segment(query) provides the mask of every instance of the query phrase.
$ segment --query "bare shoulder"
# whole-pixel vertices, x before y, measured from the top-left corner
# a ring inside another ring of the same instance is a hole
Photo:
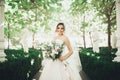
[[[63,39],[66,43],[67,40],[68,43],[69,39],[65,34],[63,37]]]

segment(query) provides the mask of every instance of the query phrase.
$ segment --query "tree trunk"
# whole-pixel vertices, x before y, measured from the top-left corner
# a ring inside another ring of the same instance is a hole
[[[86,48],[86,42],[85,35],[85,31],[83,31],[83,38],[84,48]]]
[[[85,39],[85,28],[83,29],[83,43],[84,43],[84,48],[86,48],[86,39]],[[83,21],[85,23],[85,15],[84,15]],[[85,27],[85,26],[84,26]]]
[[[8,50],[10,46],[10,25],[8,21]]]
[[[33,33],[32,38],[32,43],[33,41],[32,48],[34,48],[35,40],[35,33]]]
[[[92,48],[93,47],[93,43],[91,33],[90,31],[89,33],[91,44]]]
[[[112,48],[111,45],[111,24],[110,17],[111,16],[107,15],[108,21],[108,48],[111,49]]]

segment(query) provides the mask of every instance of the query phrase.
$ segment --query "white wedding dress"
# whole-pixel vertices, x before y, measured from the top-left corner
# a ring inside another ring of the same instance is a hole
[[[62,62],[59,60],[58,59],[54,61],[50,59],[45,59],[43,60],[43,64],[42,65],[44,66],[41,74],[39,80],[82,80],[82,79],[79,73],[80,69],[80,65],[81,65],[79,61],[80,60],[75,60],[80,58],[78,58],[79,56],[74,55],[79,53],[73,53],[73,55],[66,60]],[[67,50],[67,48],[66,45],[62,54],[62,55],[66,55],[64,54],[68,52],[66,52]]]

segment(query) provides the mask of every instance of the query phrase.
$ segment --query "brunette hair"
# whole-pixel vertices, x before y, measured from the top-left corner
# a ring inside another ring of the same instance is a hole
[[[65,32],[65,27],[64,23],[58,23],[56,27],[55,33],[56,31],[57,33],[58,26],[61,25],[63,26]]]

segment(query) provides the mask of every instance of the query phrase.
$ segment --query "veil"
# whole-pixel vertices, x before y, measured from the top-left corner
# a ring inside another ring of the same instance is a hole
[[[70,41],[71,43],[71,45],[73,49],[73,53],[67,60],[63,61],[64,64],[69,66],[72,70],[74,74],[76,77],[75,76],[76,79],[74,80],[82,80],[81,75],[80,77],[80,72],[82,69],[81,61],[80,60],[79,53],[77,49],[77,46],[75,46],[75,42],[74,41]],[[65,54],[67,50],[68,50],[66,46],[65,49]]]
[[[80,59],[78,49],[77,51],[74,47],[73,49],[73,54],[69,57],[71,58],[68,58],[69,65],[75,68],[76,68],[77,71],[81,71],[82,69],[82,67]]]
[[[65,59],[65,63],[69,64],[69,65],[73,70],[74,68],[74,71],[78,72],[76,71],[80,72],[82,69],[81,60],[80,62],[79,52],[77,47],[74,41],[73,42],[71,38],[70,40],[72,49],[73,49],[73,53],[66,61]],[[68,50],[66,46],[64,54],[65,53],[68,51]]]

